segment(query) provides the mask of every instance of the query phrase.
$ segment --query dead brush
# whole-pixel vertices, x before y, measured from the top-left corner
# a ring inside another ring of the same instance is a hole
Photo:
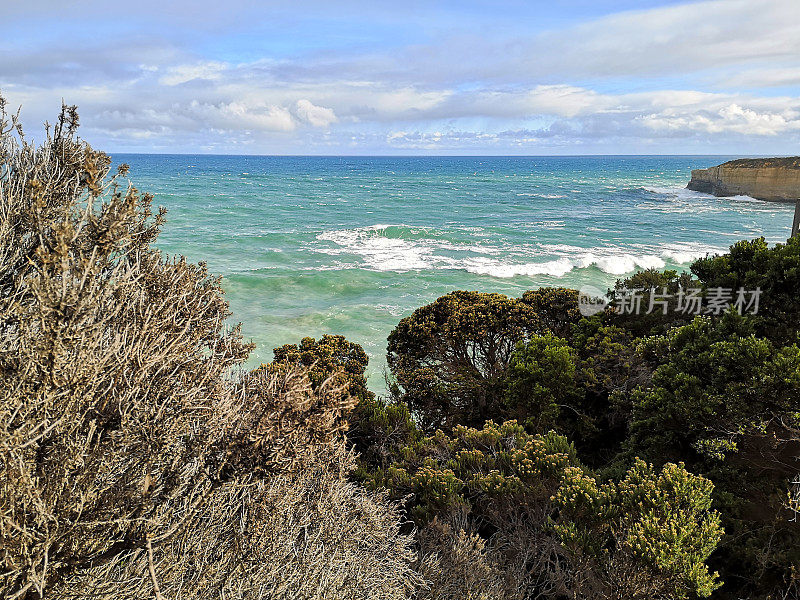
[[[410,539],[399,534],[397,510],[383,500],[346,482],[353,461],[343,449],[340,432],[353,401],[332,381],[312,390],[305,372],[292,371],[279,377],[236,373],[252,346],[225,323],[230,315],[218,278],[211,277],[204,265],[167,257],[151,246],[164,222],[164,209],[152,210],[152,198],[124,182],[127,166],[109,176],[111,158],[76,138],[78,118],[74,107],[66,107],[39,146],[26,141],[17,119],[0,102],[0,596],[11,599],[68,598],[408,598],[419,581],[408,566],[414,559]]]

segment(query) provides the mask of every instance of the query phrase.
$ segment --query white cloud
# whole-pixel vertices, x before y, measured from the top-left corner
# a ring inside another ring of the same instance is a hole
[[[788,109],[778,112],[759,111],[732,103],[712,111],[695,112],[666,110],[658,114],[645,115],[641,117],[642,124],[654,131],[689,132],[703,132],[712,134],[729,133],[736,133],[748,136],[775,136],[800,131],[800,111]]]
[[[599,94],[591,90],[568,85],[549,85],[547,86],[538,86],[528,94],[526,105],[527,110],[532,114],[543,114],[570,117],[594,113],[614,107],[618,102],[612,97]]]
[[[333,110],[325,107],[315,105],[307,99],[301,99],[297,101],[295,111],[298,118],[314,127],[327,127],[338,120]]]
[[[158,80],[162,85],[173,86],[199,79],[208,80],[219,80],[227,67],[225,63],[217,61],[206,61],[201,63],[191,64],[187,64],[172,66],[167,69],[166,74]],[[144,70],[153,71],[158,69],[151,67],[144,67]]]
[[[720,79],[720,85],[729,88],[762,88],[792,86],[800,86],[800,68],[795,64],[794,66],[781,68],[771,68],[749,69]]]
[[[428,91],[422,91],[410,86],[397,87],[393,89],[384,84],[372,88],[366,87],[353,90],[358,95],[351,100],[358,102],[378,118],[417,118],[421,115],[439,106],[453,94],[448,89]]]
[[[800,3],[796,0],[714,0],[702,2],[694,2],[654,9],[620,13],[561,30],[546,33],[521,47],[529,60],[527,72],[535,74],[559,74],[565,77],[583,76],[596,77],[683,75],[738,65],[771,67],[784,60],[796,66],[800,55]]]
[[[748,144],[765,138],[786,148],[800,141],[800,91],[788,88],[800,85],[800,0],[715,0],[616,14],[558,30],[523,37],[516,33],[485,35],[476,27],[455,34],[431,36],[426,44],[313,52],[278,57],[254,52],[248,61],[223,61],[217,56],[202,56],[162,41],[139,51],[135,40],[76,41],[61,53],[47,48],[32,52],[0,42],[0,85],[13,103],[23,101],[25,122],[32,125],[53,117],[61,98],[80,105],[85,134],[123,146],[138,139],[173,149],[248,144],[256,151],[312,151],[316,146],[425,149],[498,148],[543,144],[554,146],[616,143],[620,140],[638,140],[655,148],[711,140],[753,152]],[[764,87],[787,86],[782,97]]]

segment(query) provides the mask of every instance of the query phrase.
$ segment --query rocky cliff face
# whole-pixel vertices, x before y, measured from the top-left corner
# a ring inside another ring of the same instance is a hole
[[[800,157],[785,158],[755,159],[740,159],[724,163],[718,166],[692,171],[692,176],[687,188],[696,191],[722,196],[746,195],[759,199],[773,201],[800,201]]]

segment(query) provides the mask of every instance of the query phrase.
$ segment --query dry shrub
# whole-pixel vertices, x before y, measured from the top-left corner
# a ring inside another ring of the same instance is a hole
[[[201,514],[195,526],[154,551],[154,568],[163,597],[184,599],[227,598],[282,598],[290,599],[325,598],[347,600],[408,598],[418,583],[417,578],[409,576],[408,565],[414,558],[406,539],[398,533],[400,520],[396,510],[387,503],[345,480],[354,458],[338,445],[325,460],[319,460],[300,471],[267,479],[253,479],[250,485],[224,485],[212,494],[209,504],[218,508]],[[118,600],[133,600],[153,594],[147,555],[140,552],[133,561],[116,563],[111,567],[84,572],[63,584],[57,595],[62,598],[82,599],[100,590]]]
[[[436,518],[421,529],[416,537],[421,551],[417,569],[428,581],[428,586],[419,596],[419,600],[522,600],[527,597],[519,588],[521,572],[502,561],[502,557],[475,531],[463,515],[455,515],[444,520]]]
[[[410,541],[398,534],[396,513],[379,497],[369,496],[345,482],[352,461],[340,449],[345,412],[353,405],[344,390],[331,381],[312,388],[305,373],[235,377],[234,370],[251,350],[238,331],[225,326],[230,314],[217,278],[210,277],[204,265],[166,257],[151,247],[164,220],[164,211],[151,212],[151,197],[122,182],[126,168],[109,178],[110,158],[76,138],[77,113],[67,106],[41,146],[28,143],[0,101],[0,507],[0,595],[7,598],[115,597],[236,598],[407,598],[417,578],[410,570]]]

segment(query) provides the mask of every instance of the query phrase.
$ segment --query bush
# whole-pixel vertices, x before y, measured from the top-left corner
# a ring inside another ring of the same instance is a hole
[[[367,354],[360,345],[349,341],[343,336],[325,334],[317,341],[310,337],[303,338],[299,345],[287,344],[275,349],[273,363],[261,366],[272,372],[284,371],[299,367],[308,371],[313,385],[320,385],[326,380],[331,377],[346,388],[349,394],[358,399],[373,398],[374,394],[368,390],[365,374],[368,363]]]
[[[529,304],[502,295],[460,291],[448,294],[417,310],[409,317],[403,319],[389,336],[388,364],[402,393],[402,397],[425,430],[432,431],[439,427],[450,428],[458,424],[479,425],[502,409],[506,371],[510,356],[518,342],[539,331],[542,323]]]
[[[415,558],[410,538],[399,533],[401,519],[398,511],[380,495],[371,494],[347,480],[354,458],[340,444],[313,458],[302,470],[251,481],[249,485],[224,486],[212,491],[207,504],[218,507],[199,516],[197,525],[163,543],[154,552],[153,565],[163,597],[187,599],[228,598],[339,598],[348,600],[408,598],[422,583],[422,578],[409,572],[409,565]],[[136,600],[152,596],[147,554],[134,554],[129,560],[106,568],[83,570],[52,591],[57,598],[81,600],[99,593],[121,600]]]
[[[359,464],[368,471],[387,468],[397,457],[404,447],[421,439],[423,434],[414,421],[407,405],[402,402],[392,402],[379,398],[361,400],[349,416],[349,426],[347,437],[359,454]]]
[[[708,287],[721,287],[733,289],[734,295],[740,287],[750,291],[760,289],[759,312],[752,318],[757,333],[780,345],[800,343],[800,261],[800,237],[795,237],[770,249],[764,238],[734,243],[727,254],[699,259],[691,267],[692,272]]]
[[[420,600],[524,600],[524,578],[519,569],[510,569],[501,556],[477,533],[473,531],[467,520],[456,518],[447,521],[436,519],[424,526],[417,536],[421,554],[418,569],[430,584],[420,595]]]
[[[237,377],[233,369],[245,359],[251,346],[224,323],[230,315],[217,279],[209,276],[204,266],[164,257],[151,246],[164,220],[164,211],[151,212],[151,197],[119,184],[125,168],[108,181],[109,158],[76,138],[77,114],[67,107],[41,147],[28,144],[4,113],[0,119],[0,163],[8,167],[0,181],[0,442],[0,595],[11,598],[88,597],[142,598],[147,596],[280,598],[297,597],[283,582],[303,582],[309,598],[409,598],[419,578],[411,570],[410,540],[398,534],[397,514],[381,497],[367,494],[344,481],[353,460],[343,457],[341,434],[355,400],[334,379],[313,386],[306,373],[293,370],[269,376],[262,372]],[[309,555],[287,557],[289,539]],[[292,520],[304,515],[316,523]]]
[[[651,381],[633,392],[627,456],[640,455],[654,461],[684,460],[694,472],[702,473],[715,483],[715,506],[722,511],[724,525],[728,534],[715,560],[730,575],[729,582],[739,596],[769,595],[793,579],[800,555],[800,528],[784,506],[796,474],[800,396],[800,349],[795,345],[777,348],[768,340],[753,335],[752,321],[729,311],[720,321],[699,317],[687,325],[642,342],[640,350],[653,369]]]
[[[543,432],[558,425],[561,409],[575,404],[579,396],[579,391],[575,380],[577,355],[564,339],[548,334],[541,336],[534,336],[526,343],[520,341],[511,357],[508,369],[505,402],[514,417],[525,424],[530,431]]]
[[[620,482],[598,485],[594,478],[576,468],[569,469],[554,501],[560,512],[554,527],[571,564],[559,574],[561,586],[573,598],[622,598],[631,599],[707,597],[721,585],[717,573],[710,573],[704,562],[711,555],[722,535],[719,515],[711,509],[712,482],[686,471],[682,465],[668,463],[658,472],[638,458]]]
[[[538,289],[525,292],[521,298],[521,302],[528,304],[539,317],[543,326],[546,330],[559,337],[570,339],[573,326],[583,319],[578,304],[579,294],[577,290],[565,288],[554,288],[544,287]]]
[[[611,303],[608,309],[611,323],[625,329],[634,337],[640,337],[648,335],[662,334],[672,327],[682,325],[690,321],[694,315],[688,314],[679,308],[679,292],[687,293],[690,289],[702,289],[702,283],[693,278],[690,273],[679,273],[674,270],[659,271],[652,268],[637,272],[629,278],[618,280],[609,295]],[[619,308],[625,292],[634,294],[639,297],[639,310],[629,314]]]
[[[638,460],[619,482],[598,484],[593,474],[579,463],[574,448],[565,438],[554,433],[532,435],[513,420],[499,425],[489,422],[480,430],[457,425],[451,436],[440,431],[404,448],[395,465],[373,474],[373,485],[388,487],[394,497],[410,496],[411,513],[421,530],[424,552],[431,553],[430,535],[439,536],[445,558],[455,572],[462,568],[452,555],[457,545],[459,557],[469,548],[469,556],[487,575],[487,583],[511,597],[564,596],[582,598],[612,597],[631,598],[707,596],[719,585],[704,563],[720,539],[719,515],[710,509],[712,486],[708,480],[688,473],[681,465],[668,464],[659,472]],[[509,580],[497,579],[499,573],[513,573],[514,593]]]

